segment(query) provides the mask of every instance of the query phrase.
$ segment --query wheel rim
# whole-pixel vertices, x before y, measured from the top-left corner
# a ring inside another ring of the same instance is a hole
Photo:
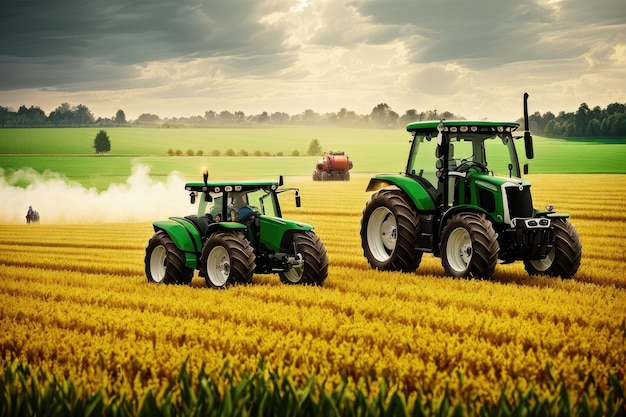
[[[534,260],[529,260],[530,264],[539,272],[544,272],[548,270],[552,265],[554,261],[556,251],[554,245],[544,259]]]
[[[231,267],[230,262],[230,257],[226,249],[222,246],[218,246],[211,250],[207,260],[207,275],[213,285],[217,287],[221,287],[226,283],[230,274]]]
[[[167,249],[163,246],[157,246],[152,252],[150,259],[150,274],[153,281],[157,283],[161,283],[164,279],[166,274],[167,260]]]
[[[397,225],[395,217],[391,211],[385,207],[377,207],[372,213],[369,219],[367,227],[367,239],[369,247],[373,257],[378,261],[383,262],[389,259],[396,246],[397,240]]]
[[[299,252],[295,257],[296,262],[289,271],[284,272],[284,276],[292,283],[296,283],[300,281],[303,275],[304,271],[304,260]]]
[[[465,228],[459,227],[452,231],[449,236],[446,246],[446,254],[448,263],[451,269],[460,273],[465,271],[468,267],[471,261],[473,252],[472,244],[469,232]]]

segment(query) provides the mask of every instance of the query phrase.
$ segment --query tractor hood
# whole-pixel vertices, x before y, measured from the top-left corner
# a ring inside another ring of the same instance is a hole
[[[287,219],[264,215],[260,216],[261,243],[265,245],[270,250],[278,252],[282,249],[280,247],[283,240],[283,236],[287,233],[294,231],[308,231],[313,230],[313,226],[305,223],[292,221]]]
[[[485,174],[476,173],[468,175],[469,187],[472,191],[471,200],[488,213],[493,222],[510,224],[511,219],[520,217],[524,218],[533,216],[533,208],[530,190],[530,182],[515,178],[492,176]]]
[[[485,174],[479,173],[474,173],[467,175],[470,180],[478,185],[482,185],[488,188],[494,187],[498,189],[504,186],[506,187],[510,186],[519,187],[523,187],[530,186],[530,182],[522,180],[518,178],[513,178],[497,176],[493,176]]]

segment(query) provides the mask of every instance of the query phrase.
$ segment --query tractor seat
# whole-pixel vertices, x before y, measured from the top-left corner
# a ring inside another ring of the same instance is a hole
[[[193,215],[185,216],[184,218],[192,222],[200,232],[201,236],[205,236],[209,225],[216,222],[211,214],[208,213],[202,216]]]

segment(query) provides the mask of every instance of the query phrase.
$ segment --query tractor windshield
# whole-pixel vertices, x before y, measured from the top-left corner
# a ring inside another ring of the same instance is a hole
[[[280,215],[277,209],[275,202],[274,195],[270,192],[263,189],[259,189],[247,193],[248,202],[251,206],[256,207],[259,211],[261,213],[268,216],[279,217]]]
[[[203,216],[208,213],[215,221],[221,221],[223,213],[223,192],[216,193],[212,192],[210,193],[208,198],[204,192],[200,196],[197,216]]]
[[[208,213],[215,221],[238,221],[245,216],[251,213],[257,213],[275,217],[280,217],[280,212],[277,206],[274,194],[261,188],[255,190],[223,192],[210,192],[208,199],[205,193],[202,193],[199,199],[198,216],[203,216]]]
[[[445,168],[450,171],[463,171],[472,166],[485,167],[485,171],[489,171],[495,175],[521,177],[520,167],[513,140],[509,132],[494,134],[464,133],[450,133],[444,135],[442,147],[447,141],[449,144],[447,160],[444,160],[444,153],[437,143],[437,137],[430,134],[426,135],[415,134],[406,169],[407,175],[422,177],[429,182],[436,188],[441,171]]]
[[[415,135],[413,140],[406,171],[407,175],[422,177],[435,187],[437,186],[437,174],[435,152],[437,144],[437,138],[430,135],[422,136],[419,133]]]
[[[463,170],[474,165],[482,166],[495,175],[521,177],[518,158],[516,153],[513,139],[509,133],[489,134],[458,134],[450,134],[449,139],[450,146],[449,151],[448,166],[450,170]]]

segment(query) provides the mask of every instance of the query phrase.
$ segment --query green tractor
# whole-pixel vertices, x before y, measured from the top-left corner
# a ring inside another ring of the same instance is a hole
[[[520,178],[528,172],[528,164],[520,165],[515,146],[517,140],[523,138],[527,160],[534,157],[532,138],[528,126],[527,93],[523,100],[525,132],[522,136],[513,136],[519,124],[510,122],[468,121],[428,121],[409,124],[406,128],[413,138],[405,173],[381,174],[370,180],[367,191],[375,191],[363,211],[360,231],[364,255],[373,269],[411,272],[417,269],[425,252],[441,258],[446,274],[455,277],[490,278],[497,264],[522,260],[529,275],[572,277],[580,266],[582,248],[576,228],[568,221],[569,215],[554,212],[549,204],[545,210],[534,209],[529,183]]]
[[[188,182],[185,187],[189,194],[192,205],[198,201],[197,214],[153,222],[154,233],[146,248],[145,269],[148,281],[154,283],[179,284],[189,284],[196,269],[210,288],[223,288],[236,283],[251,283],[254,273],[266,274],[278,272],[281,282],[288,284],[322,285],[328,273],[328,259],[325,247],[311,225],[282,218],[278,195],[286,191],[294,191],[296,206],[300,207],[299,189],[293,188],[280,188],[283,184],[282,175],[278,181],[208,181],[208,173],[205,169],[202,182]]]

